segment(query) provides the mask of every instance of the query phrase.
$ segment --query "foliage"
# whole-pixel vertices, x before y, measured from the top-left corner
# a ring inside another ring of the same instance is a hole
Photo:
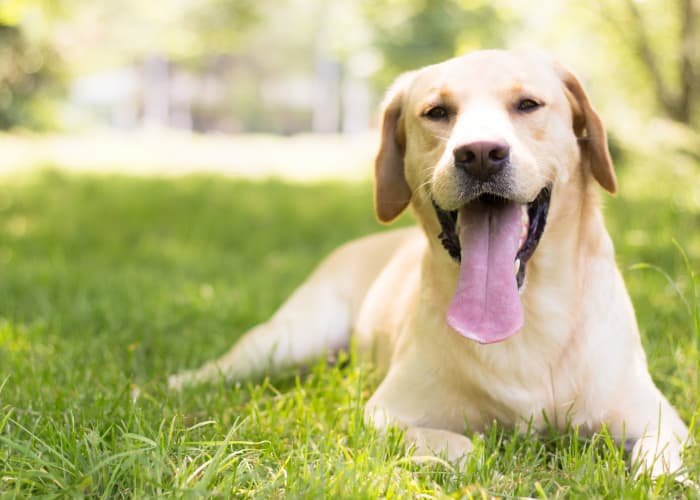
[[[694,0],[677,0],[671,1],[651,0],[642,2],[634,0],[599,0],[593,10],[591,28],[600,34],[603,45],[616,62],[616,66],[625,70],[615,77],[623,81],[637,94],[640,88],[646,91],[646,101],[654,107],[654,111],[679,122],[690,125],[697,124],[700,117],[700,79],[700,5]],[[584,18],[588,17],[580,6],[575,6],[572,10]]]
[[[46,40],[32,35],[21,23],[23,12],[21,8],[10,9],[11,1],[0,8],[0,130],[16,127],[22,127],[41,130],[55,126],[55,101],[62,96],[65,90],[62,62],[57,52]]]
[[[441,462],[429,467],[404,458],[398,431],[382,437],[363,425],[360,410],[377,383],[369,368],[355,363],[312,366],[305,376],[288,375],[229,387],[216,383],[174,395],[165,389],[165,376],[181,368],[192,367],[225,351],[242,331],[267,317],[329,250],[345,240],[379,229],[370,210],[370,184],[287,185],[273,180],[260,183],[200,176],[166,180],[108,176],[74,176],[51,171],[0,180],[0,496],[41,496],[162,497],[170,494],[318,498],[525,496],[645,498],[693,495],[670,480],[651,485],[647,478],[635,479],[625,468],[622,449],[603,434],[592,440],[580,440],[575,432],[537,436],[513,433],[496,427],[477,441],[464,474]],[[697,310],[697,278],[692,275],[700,256],[700,207],[693,196],[675,197],[687,183],[671,166],[664,166],[665,190],[658,190],[657,157],[629,165],[622,172],[622,195],[608,202],[607,217],[638,314],[653,376],[687,421],[698,418],[700,336],[691,314]],[[695,445],[686,460],[693,477],[700,475],[700,456]],[[689,269],[671,241],[674,237],[688,253]],[[636,265],[642,261],[657,267],[670,276]]]
[[[169,61],[170,68],[214,82],[210,93],[218,97],[195,102],[193,112],[204,121],[223,122],[230,118],[233,131],[243,123],[248,130],[298,130],[309,123],[311,92],[293,86],[311,79],[322,61],[341,65],[344,78],[370,79],[378,96],[398,74],[475,49],[535,44],[553,53],[602,86],[596,93],[607,99],[603,110],[629,121],[644,120],[658,114],[695,127],[700,119],[700,8],[696,0],[646,0],[597,0],[593,2],[542,1],[535,10],[530,3],[511,0],[365,0],[356,3],[339,0],[286,0],[279,2],[247,0],[182,0],[175,2],[128,0],[6,0],[0,1],[1,52],[0,64],[0,128],[15,124],[33,128],[50,123],[50,107],[63,97],[61,82],[82,74],[136,66],[152,56]],[[269,95],[294,97],[294,105],[266,104]]]
[[[263,12],[268,2],[257,0],[240,0],[233,2],[225,0],[209,0],[204,2],[200,1],[191,4],[184,17],[184,25],[189,29],[198,34],[198,49],[195,55],[200,57],[208,55],[226,54],[239,47],[242,39],[262,21]]]
[[[366,21],[372,28],[374,45],[382,55],[384,64],[376,77],[381,86],[385,87],[400,73],[453,57],[458,54],[482,48],[499,48],[505,45],[508,30],[514,27],[515,21],[507,14],[511,11],[503,6],[477,0],[409,0],[400,2],[389,0],[369,1],[364,4]]]

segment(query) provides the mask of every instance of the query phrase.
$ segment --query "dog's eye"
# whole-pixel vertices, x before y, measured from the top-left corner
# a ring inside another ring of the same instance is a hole
[[[436,106],[431,108],[424,113],[423,115],[432,120],[443,120],[448,118],[448,113],[447,109],[441,106]]]
[[[519,101],[516,106],[516,110],[524,112],[529,112],[533,111],[543,105],[533,99],[525,98]]]

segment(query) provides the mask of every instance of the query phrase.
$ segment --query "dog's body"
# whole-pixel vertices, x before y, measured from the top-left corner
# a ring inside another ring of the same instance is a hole
[[[577,426],[587,435],[606,427],[618,439],[636,440],[633,453],[654,474],[680,469],[680,448],[688,434],[684,424],[650,379],[633,309],[614,258],[613,246],[602,221],[595,180],[612,193],[617,188],[604,129],[575,76],[540,55],[484,50],[400,77],[385,103],[381,146],[376,165],[376,205],[378,217],[387,223],[411,203],[421,227],[386,232],[349,243],[330,255],[269,321],[252,329],[222,359],[170,379],[174,387],[224,376],[228,381],[256,375],[268,369],[297,365],[348,344],[353,333],[359,353],[373,361],[384,378],[365,408],[367,417],[379,427],[402,425],[417,454],[446,452],[451,460],[462,456],[472,447],[464,429],[481,430],[496,420],[509,427]]]

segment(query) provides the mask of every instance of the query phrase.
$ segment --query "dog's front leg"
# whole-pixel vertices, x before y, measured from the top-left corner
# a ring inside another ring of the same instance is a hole
[[[405,430],[405,445],[413,451],[413,458],[418,461],[428,461],[433,457],[442,457],[453,463],[461,464],[465,457],[473,448],[471,440],[465,436],[448,430],[409,425],[397,418],[390,417],[386,409],[374,407],[366,409],[366,417],[369,423],[375,426],[378,430],[383,431],[391,424]]]
[[[390,426],[399,427],[405,431],[405,445],[413,450],[413,457],[419,461],[428,457],[442,457],[461,466],[464,458],[473,448],[471,440],[459,431],[465,428],[464,417],[448,395],[441,388],[425,386],[430,377],[421,377],[415,369],[400,369],[395,366],[383,381],[368,402],[365,409],[365,420],[382,432]]]

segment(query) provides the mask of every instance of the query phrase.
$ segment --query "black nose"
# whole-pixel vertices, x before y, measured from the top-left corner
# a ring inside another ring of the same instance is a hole
[[[497,141],[476,141],[459,146],[453,150],[455,168],[456,167],[463,170],[471,176],[483,181],[488,179],[502,170],[509,163],[509,155],[510,149],[508,143]]]

